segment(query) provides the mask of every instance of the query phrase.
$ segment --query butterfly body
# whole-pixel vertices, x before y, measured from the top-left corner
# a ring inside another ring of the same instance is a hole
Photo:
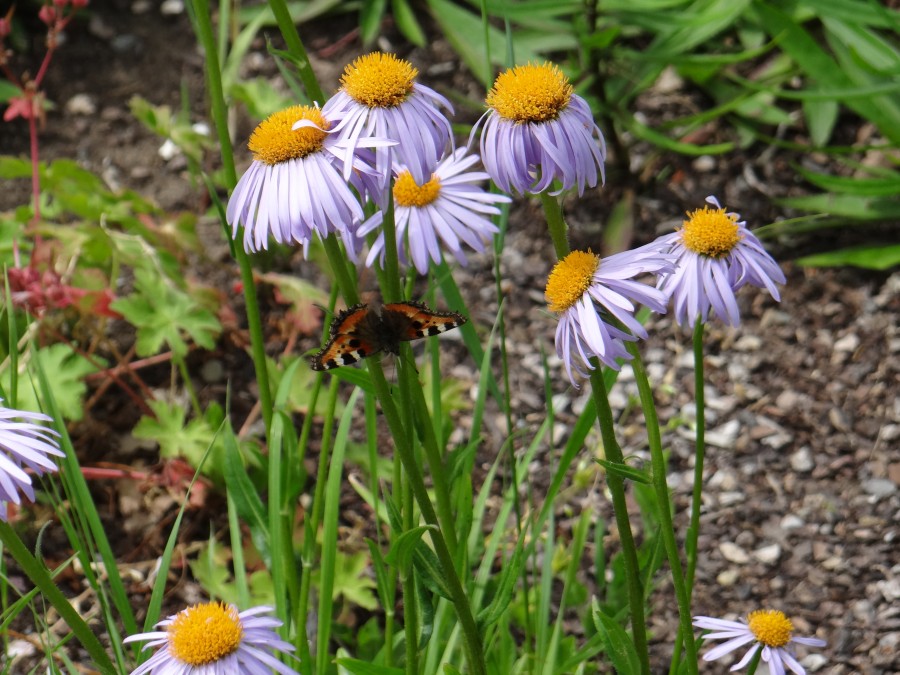
[[[380,312],[366,304],[357,305],[339,313],[331,324],[329,339],[321,350],[310,359],[312,370],[321,371],[352,364],[382,351],[395,355],[399,353],[400,343],[437,335],[462,325],[468,319],[455,312],[435,312],[421,303],[409,301],[382,305]]]

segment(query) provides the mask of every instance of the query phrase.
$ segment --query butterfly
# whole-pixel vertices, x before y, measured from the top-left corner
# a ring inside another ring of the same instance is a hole
[[[362,359],[383,351],[398,355],[400,343],[437,335],[457,327],[467,322],[465,317],[455,312],[435,312],[419,302],[410,301],[384,304],[380,311],[365,304],[360,304],[343,311],[336,316],[331,325],[329,338],[323,348],[310,359],[311,368],[317,372],[355,363]]]

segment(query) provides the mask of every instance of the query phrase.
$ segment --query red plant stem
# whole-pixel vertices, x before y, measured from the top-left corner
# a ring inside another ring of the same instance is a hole
[[[38,155],[38,142],[37,133],[36,116],[33,112],[29,119],[30,145],[32,168],[32,188],[34,203],[34,208],[33,223],[39,221],[40,217],[40,208],[39,204],[40,190]],[[16,267],[20,266],[17,254],[15,258]],[[35,247],[37,245],[39,237],[36,237]]]

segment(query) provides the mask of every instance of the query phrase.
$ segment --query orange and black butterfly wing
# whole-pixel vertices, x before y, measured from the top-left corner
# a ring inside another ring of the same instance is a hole
[[[410,341],[440,334],[457,327],[467,322],[467,318],[456,312],[438,312],[430,309],[422,303],[410,301],[383,305],[382,316],[384,324],[390,324],[395,328],[396,342]]]
[[[342,312],[334,319],[330,328],[330,336],[323,348],[310,359],[311,369],[318,371],[323,371],[355,363],[383,349],[375,329],[380,320],[376,315],[369,311],[366,304],[353,307]]]

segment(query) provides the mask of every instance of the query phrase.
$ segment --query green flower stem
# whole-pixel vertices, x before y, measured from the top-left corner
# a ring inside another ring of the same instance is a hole
[[[377,359],[369,359],[369,372],[379,400],[414,495],[426,523],[432,527],[430,534],[435,551],[445,575],[445,579],[465,637],[470,672],[474,675],[486,675],[481,637],[474,619],[468,598],[455,568],[454,563],[431,502],[418,464],[392,397],[380,363]],[[402,360],[398,360],[398,370],[403,368]],[[407,603],[414,599],[406,596]]]
[[[613,471],[607,471],[607,481],[610,491],[625,564],[625,573],[631,613],[631,622],[634,644],[641,663],[641,673],[649,675],[650,669],[644,609],[644,595],[640,577],[637,549],[634,539],[627,510],[624,477]],[[606,459],[613,464],[624,465],[624,456],[615,435],[613,414],[609,402],[605,383],[598,362],[593,358],[593,368],[590,379]]]
[[[21,569],[25,572],[42,594],[57,611],[75,636],[90,655],[98,669],[105,675],[116,675],[117,671],[102,645],[90,628],[55,584],[46,567],[31,554],[14,531],[6,522],[0,521],[0,539],[4,548],[16,561]]]
[[[695,448],[695,461],[690,520],[685,543],[687,558],[687,566],[686,581],[688,601],[691,601],[697,561],[697,545],[699,534],[704,461],[705,457],[705,406],[703,346],[704,323],[698,318],[694,326],[693,339],[696,415]],[[673,654],[669,673],[676,673],[680,660],[680,651],[676,648]],[[675,644],[681,646],[684,636],[683,629],[680,624]]]
[[[360,300],[355,280],[351,276],[346,262],[346,258],[335,235],[331,235],[322,240],[323,246],[331,268],[336,278],[337,284],[346,303],[350,306],[358,304]]]
[[[184,387],[188,394],[191,402],[191,406],[195,416],[201,418],[203,414],[200,404],[187,367],[186,362],[183,356],[176,354],[173,350],[172,355],[172,359],[178,370],[184,383]]]
[[[752,658],[748,666],[747,675],[753,675],[755,674],[762,656],[762,647],[760,646]]]
[[[308,95],[314,101],[325,103],[325,96],[312,69],[310,62],[294,22],[291,17],[285,0],[269,0],[269,4],[286,44],[287,50],[294,58],[301,80]]]
[[[686,663],[688,672],[694,675],[698,672],[697,656],[691,621],[690,601],[683,574],[670,506],[669,490],[666,479],[666,461],[662,448],[659,423],[653,399],[653,393],[637,344],[633,342],[626,342],[626,348],[633,358],[631,364],[638,388],[646,426],[651,457],[652,475],[652,482],[657,499],[663,540],[672,573],[672,578],[679,612],[680,624],[679,629],[686,638],[683,640],[686,653]]]
[[[688,598],[691,598],[697,562],[697,543],[699,534],[704,461],[705,457],[705,407],[703,345],[704,323],[698,319],[694,328],[693,339],[696,415],[696,436],[694,478],[690,520],[687,536],[686,549],[688,562],[686,579]]]
[[[208,0],[194,0],[192,4],[198,40],[204,49],[207,81],[212,115],[217,133],[225,178],[228,188],[233,189],[237,182],[237,178],[227,120],[228,110],[226,105],[216,42],[212,26]],[[261,411],[268,435],[272,425],[272,399],[265,357],[265,346],[254,278],[248,256],[241,244],[232,246],[240,270],[251,345],[251,353],[258,385]]]
[[[424,397],[415,367],[408,369],[404,364],[413,362],[410,349],[406,345],[398,359],[401,401],[409,424],[404,425],[395,405],[384,376],[380,361],[370,359],[369,372],[414,495],[427,524],[434,526],[431,537],[447,581],[466,641],[470,666],[473,673],[485,673],[482,644],[467,596],[454,566],[456,543],[453,513],[444,475],[442,463],[425,404]],[[402,300],[400,274],[392,194],[389,198],[383,224],[385,259],[382,291],[387,302]],[[430,500],[413,447],[411,435],[406,434],[418,426],[423,432],[424,442],[438,501],[439,519]],[[404,582],[404,599],[408,603],[414,600],[415,587]]]
[[[414,418],[419,423],[415,425],[419,432],[429,465],[432,482],[437,501],[437,515],[452,558],[457,561],[458,544],[455,526],[457,520],[454,515],[444,462],[439,449],[433,426],[427,422],[430,418],[425,399],[415,368],[403,368],[401,374],[406,373],[405,384],[412,395]],[[406,354],[412,354],[407,349]]]
[[[385,210],[382,231],[384,238],[384,244],[385,256],[382,280],[384,284],[382,291],[386,302],[398,302],[403,300],[401,284],[394,214],[393,194],[389,190],[388,203]]]
[[[562,260],[570,251],[567,235],[567,226],[564,220],[559,200],[555,197],[543,191],[540,195],[542,206],[544,211],[548,226],[549,233],[551,237],[558,260]]]
[[[333,438],[333,428],[339,388],[339,379],[331,378],[325,406],[318,466],[316,475],[315,488],[309,517],[306,521],[303,543],[300,559],[303,572],[300,579],[300,588],[296,622],[297,628],[295,642],[301,661],[311,662],[312,657],[309,650],[309,643],[304,628],[307,624],[309,609],[312,576],[318,542],[317,533],[322,523],[328,462],[331,456],[331,445]]]
[[[631,616],[633,639],[643,675],[649,675],[650,671],[644,607],[644,596],[640,575],[637,551],[627,510],[625,491],[625,478],[612,471],[607,471],[607,481],[612,498],[615,516],[623,553]],[[624,465],[624,457],[615,435],[614,421],[605,383],[597,360],[593,359],[594,368],[591,372],[590,381],[606,458],[610,462]],[[550,234],[558,260],[565,258],[570,252],[567,236],[567,228],[558,199],[544,192],[540,196]]]

